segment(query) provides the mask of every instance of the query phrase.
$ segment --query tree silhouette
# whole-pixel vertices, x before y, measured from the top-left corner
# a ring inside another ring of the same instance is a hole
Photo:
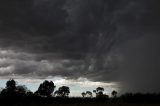
[[[85,95],[86,93],[86,97],[92,97],[92,92],[90,91],[86,91]]]
[[[89,102],[93,100],[95,101],[95,103],[99,102],[112,103],[116,103],[114,104],[121,103],[159,103],[160,99],[160,93],[155,94],[157,93],[152,94],[148,93],[147,94],[137,93],[128,93],[124,94],[117,98],[117,91],[113,90],[111,93],[113,97],[114,98],[109,98],[109,96],[103,93],[104,89],[105,88],[100,87],[96,88],[97,89],[93,91],[98,99],[90,99],[72,98],[67,99],[65,98],[69,96],[70,91],[69,87],[65,86],[59,87],[59,88],[54,94],[58,96],[56,97],[61,97],[63,98],[58,99],[52,98],[45,98],[45,99],[42,97],[49,97],[54,90],[55,87],[53,82],[51,81],[45,81],[42,83],[40,85],[38,89],[35,93],[35,94],[40,96],[41,97],[36,97],[30,90],[29,91],[25,85],[18,85],[17,87],[16,81],[12,79],[11,79],[6,82],[6,86],[4,89],[0,90],[1,91],[0,96],[1,103],[12,103],[10,104],[19,103],[25,103],[31,101],[32,103],[34,102],[36,103],[40,101],[38,100],[42,100],[41,103],[45,102],[43,103],[49,102],[53,100],[53,102],[56,101],[56,103],[61,102],[61,99],[63,100],[64,97],[64,102],[68,103],[72,103],[72,101],[76,103],[80,103],[84,101],[85,102]],[[88,91],[81,93],[83,97],[93,98],[92,97],[92,93],[93,92]]]
[[[58,87],[60,88],[56,91],[55,91],[54,95],[57,95],[59,97],[68,97],[70,92],[70,91],[69,87],[65,86],[61,86],[63,87]]]
[[[21,98],[22,97],[26,97],[28,92],[30,92],[31,95],[31,93],[34,94],[32,92],[28,90],[28,88],[24,85],[20,85],[16,86],[16,81],[12,79],[11,79],[6,82],[6,86],[1,92],[1,96],[9,98],[11,98],[15,97],[16,99],[16,97]]]
[[[96,97],[103,97],[103,94],[104,88],[100,87],[97,87],[95,91],[94,89],[93,91],[96,95]]]
[[[113,90],[112,93],[111,93],[114,98],[118,97],[117,96],[117,91]]]
[[[16,82],[12,79],[8,80],[6,83],[6,87],[1,91],[1,95],[5,97],[11,97],[15,95],[16,91]]]
[[[28,95],[32,96],[29,94],[34,94],[24,85],[20,85],[16,86],[16,94],[20,96],[30,96]]]
[[[27,97],[33,97],[34,95],[32,94],[34,93],[29,90],[26,94]]]
[[[26,94],[28,92],[28,88],[24,85],[19,85],[16,87],[16,91],[20,93]]]
[[[10,79],[10,80],[6,82],[6,90],[10,91],[14,91],[16,88],[16,82],[12,79]]]
[[[55,86],[53,82],[51,80],[50,82],[46,80],[42,83],[41,83],[38,89],[35,93],[35,95],[46,97],[50,97],[55,88]]]
[[[83,92],[81,94],[83,98],[87,95],[85,94],[87,93]]]
[[[57,89],[54,93],[54,96],[59,97],[60,97],[60,93]]]

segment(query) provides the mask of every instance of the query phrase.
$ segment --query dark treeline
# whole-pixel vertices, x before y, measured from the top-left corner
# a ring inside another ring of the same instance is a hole
[[[63,86],[58,88],[58,90],[54,91],[56,86],[54,84],[52,81],[48,81],[46,80],[42,83],[39,86],[37,90],[38,91],[33,92],[29,90],[26,86],[22,85],[17,85],[15,80],[11,79],[6,82],[6,87],[0,91],[0,103],[3,104],[26,103],[24,104],[37,103],[54,103],[59,104],[63,103],[67,104],[74,103],[78,103],[82,104],[89,103],[105,103],[110,104],[114,103],[118,104],[125,103],[160,103],[160,94],[150,94],[134,93],[136,94],[131,93],[127,93],[120,96],[117,96],[118,91],[112,91],[111,94],[112,96],[110,97],[107,95],[102,92],[104,92],[104,88],[100,87],[98,87],[94,90],[91,92],[92,91],[81,92],[82,97],[72,98],[74,97],[69,97],[70,91],[69,87],[67,86]],[[96,98],[92,96],[92,92],[95,93],[96,94]]]

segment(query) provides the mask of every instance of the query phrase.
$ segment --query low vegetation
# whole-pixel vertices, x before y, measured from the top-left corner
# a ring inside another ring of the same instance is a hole
[[[107,95],[103,93],[105,88],[99,87],[92,91],[96,94],[96,97],[93,97],[91,91],[82,92],[82,97],[77,98],[73,98],[69,97],[70,91],[69,87],[65,86],[59,87],[59,89],[58,90],[54,92],[55,88],[56,87],[52,81],[48,81],[46,80],[42,83],[39,86],[37,91],[35,92],[31,92],[26,86],[22,85],[16,85],[16,81],[15,81],[12,79],[8,81],[6,83],[6,87],[3,89],[2,90],[0,94],[0,101],[1,106],[6,105],[4,104],[27,105],[40,105],[44,104],[49,106],[54,104],[55,105],[72,105],[93,105],[95,106],[97,104],[102,105],[102,106],[106,104],[108,105],[129,104],[154,104],[159,104],[160,102],[160,94],[147,94],[137,93],[135,94],[131,93],[127,93],[120,96],[116,96],[118,92],[114,90],[114,91],[111,92],[112,96],[113,97],[110,97]]]

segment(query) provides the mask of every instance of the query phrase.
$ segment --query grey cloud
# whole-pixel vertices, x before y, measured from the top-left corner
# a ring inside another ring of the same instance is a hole
[[[6,76],[7,78],[7,74],[9,76],[15,75],[20,76],[27,76],[39,78],[45,78],[49,76],[57,76],[59,75],[65,77],[71,77],[76,75],[78,73],[75,71],[80,71],[83,64],[84,64],[83,60],[62,59],[58,58],[60,59],[49,60],[48,58],[48,60],[36,59],[40,57],[42,57],[33,54],[20,52],[16,51],[17,52],[10,50],[1,50],[0,55],[1,53],[0,60],[0,66],[1,64],[0,71],[0,76]],[[43,57],[45,58],[47,59],[47,57]],[[81,76],[76,76],[79,77]]]
[[[126,90],[131,88],[131,84],[137,74],[137,70],[148,70],[150,69],[159,70],[158,64],[158,59],[154,59],[159,57],[159,42],[158,38],[160,24],[159,5],[159,0],[120,0],[60,0],[17,0],[13,1],[7,0],[1,0],[0,3],[1,8],[0,11],[1,16],[0,19],[0,47],[5,50],[18,51],[16,52],[10,52],[10,54],[1,54],[2,57],[9,58],[6,63],[2,63],[4,67],[13,66],[11,73],[6,73],[5,75],[14,73],[18,75],[32,75],[42,77],[61,75],[70,78],[86,77],[96,81],[112,81],[123,82]],[[149,71],[141,71],[141,75],[146,78],[142,73],[152,76],[156,75],[160,72],[154,71],[152,75]],[[143,90],[140,86],[138,90],[138,81],[135,79],[133,91]],[[149,86],[145,85],[145,88],[149,87],[148,91],[153,88],[157,89],[158,86],[151,87],[150,82]],[[160,80],[156,77],[152,80],[148,79],[147,81],[155,82]],[[131,79],[127,79],[128,73],[132,73]],[[141,83],[146,82],[143,79]],[[1,68],[2,71],[7,69]],[[149,46],[153,44],[155,46]],[[16,53],[20,52],[20,54]]]

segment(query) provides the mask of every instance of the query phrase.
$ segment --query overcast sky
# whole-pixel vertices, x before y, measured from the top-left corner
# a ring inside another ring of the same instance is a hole
[[[83,86],[78,83],[81,78],[94,83],[99,82],[102,84],[97,86],[103,86],[107,88],[105,84],[118,85],[116,86],[108,86],[109,89],[119,89],[119,92],[160,92],[160,86],[159,84],[160,78],[159,76],[160,72],[160,13],[159,0],[1,0],[0,3],[0,79],[7,79],[11,78],[20,79],[28,79],[34,81],[40,79],[54,78],[58,76],[64,80],[77,82],[78,86]],[[88,87],[96,87],[92,85],[88,85]]]

